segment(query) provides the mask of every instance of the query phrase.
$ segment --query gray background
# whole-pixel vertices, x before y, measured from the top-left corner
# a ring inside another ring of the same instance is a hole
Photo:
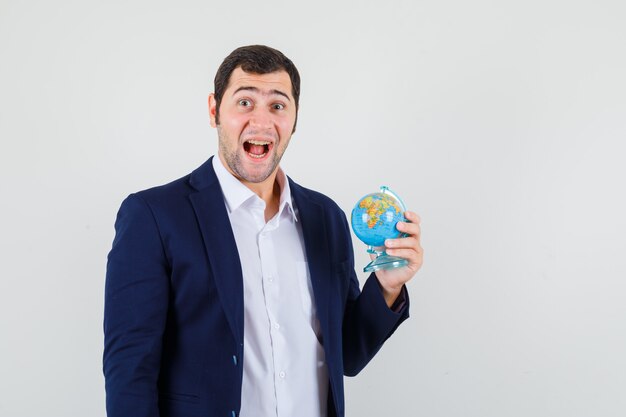
[[[216,151],[216,133],[209,127],[206,101],[218,63],[236,46],[260,42],[280,49],[296,62],[303,79],[299,126],[282,165],[295,180],[332,196],[347,213],[359,197],[387,183],[423,218],[424,267],[410,285],[412,315],[359,377],[346,379],[348,416],[392,415],[461,417],[532,416],[626,416],[626,289],[624,159],[626,131],[626,8],[623,1],[436,1],[356,2],[235,1],[24,1],[0,0],[0,257],[0,416],[104,416],[103,378],[101,373],[103,288],[106,256],[112,242],[115,213],[126,194],[183,176]],[[367,262],[363,245],[355,240],[358,268]]]

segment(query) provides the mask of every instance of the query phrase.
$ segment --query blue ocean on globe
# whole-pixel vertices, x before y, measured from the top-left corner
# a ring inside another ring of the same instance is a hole
[[[403,204],[389,194],[379,192],[377,193],[369,194],[359,200],[352,211],[351,222],[353,230],[358,238],[366,244],[373,247],[384,246],[385,239],[398,238],[401,234],[396,227],[398,221],[406,221],[404,215]]]

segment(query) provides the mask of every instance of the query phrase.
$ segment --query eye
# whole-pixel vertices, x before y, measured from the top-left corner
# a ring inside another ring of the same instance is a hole
[[[240,99],[238,102],[238,104],[242,106],[247,107],[251,106],[251,101],[247,99]]]
[[[285,107],[285,105],[281,103],[276,103],[272,105],[272,108],[275,110],[283,110]]]

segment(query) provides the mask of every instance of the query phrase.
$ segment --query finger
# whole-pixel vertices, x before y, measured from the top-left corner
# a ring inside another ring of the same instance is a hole
[[[423,249],[419,243],[417,243],[417,245],[409,247],[389,247],[385,249],[386,253],[390,254],[394,252],[399,253],[402,251],[407,251],[406,253],[410,254],[411,251],[416,253],[421,256],[422,254],[423,256]],[[400,255],[394,255],[397,256],[402,256]]]
[[[419,224],[417,223],[398,222],[396,226],[397,230],[404,233],[418,237],[420,236],[421,232],[421,228]]]
[[[421,217],[414,212],[410,211],[405,211],[404,214],[405,218],[411,222],[419,224],[421,221]]]
[[[398,257],[406,259],[410,264],[417,265],[421,265],[423,258],[423,253],[412,249],[390,249],[385,252],[389,255]]]
[[[407,238],[385,239],[385,247],[390,248],[396,248],[401,249],[399,248],[417,249],[419,246],[419,240],[415,237],[405,237]]]

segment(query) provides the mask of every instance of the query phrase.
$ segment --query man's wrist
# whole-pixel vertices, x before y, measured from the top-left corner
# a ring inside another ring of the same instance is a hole
[[[402,287],[395,289],[396,288],[390,289],[385,288],[381,286],[382,293],[386,303],[389,308],[392,308],[398,299],[398,298],[402,293]]]

